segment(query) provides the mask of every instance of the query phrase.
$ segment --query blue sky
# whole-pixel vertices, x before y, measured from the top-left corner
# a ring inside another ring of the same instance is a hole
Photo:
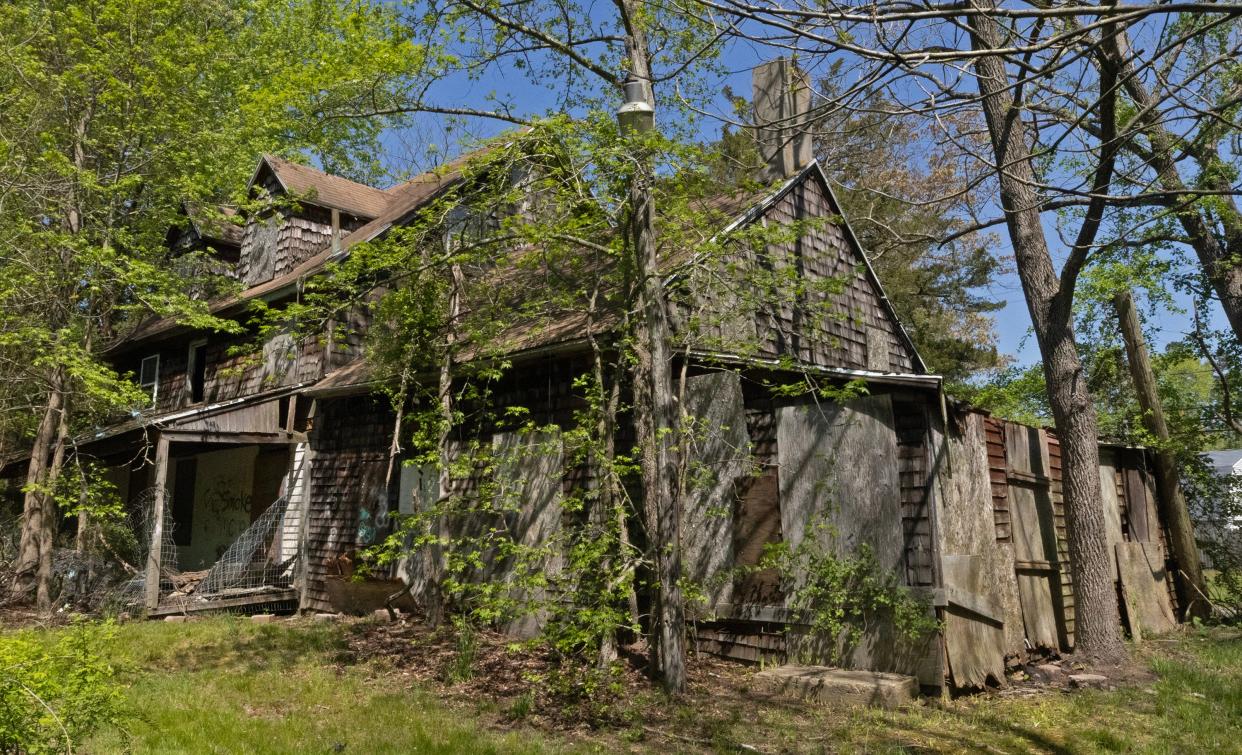
[[[429,167],[460,152],[462,143],[511,128],[511,124],[477,119],[468,122],[437,116],[419,115],[409,127],[388,133],[385,139],[390,165],[397,171],[415,171]],[[557,82],[531,82],[528,71],[508,71],[503,68],[494,68],[477,80],[456,76],[439,81],[432,89],[430,99],[443,106],[486,107],[489,98],[498,94],[518,97],[526,113],[539,113],[554,108],[559,100]],[[1020,284],[1009,260],[1009,271],[999,276],[984,294],[995,301],[1003,301],[1006,306],[994,313],[998,349],[1019,365],[1031,365],[1039,362],[1038,347],[1030,333],[1030,320]],[[723,60],[725,70],[713,85],[722,90],[727,85],[740,94],[749,94],[751,69],[769,54],[752,47],[734,47]],[[1184,336],[1191,324],[1186,314],[1165,310],[1153,313],[1149,320],[1153,344],[1157,349]],[[1057,247],[1058,237],[1049,217],[1045,223],[1054,258],[1059,261],[1065,250]],[[718,134],[722,121],[704,118],[701,130],[703,138],[712,138]],[[996,235],[1002,245],[995,253],[1002,258],[1012,258],[1001,226]],[[1227,328],[1223,313],[1217,304],[1213,313],[1213,327]],[[721,116],[728,117],[728,105],[721,96],[717,105]],[[1183,294],[1174,297],[1185,311],[1190,303]]]

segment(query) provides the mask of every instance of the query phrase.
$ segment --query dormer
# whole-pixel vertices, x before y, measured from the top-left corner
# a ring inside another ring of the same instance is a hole
[[[243,285],[251,287],[288,273],[299,264],[381,214],[392,200],[391,193],[269,155],[261,158],[248,187],[250,197],[260,203],[262,209],[252,212],[246,224],[240,250],[238,276]]]
[[[238,213],[234,207],[205,205],[185,201],[181,208],[184,221],[170,228],[166,237],[166,244],[173,259],[192,253],[201,252],[230,267],[238,261],[244,232],[243,227],[237,223]]]

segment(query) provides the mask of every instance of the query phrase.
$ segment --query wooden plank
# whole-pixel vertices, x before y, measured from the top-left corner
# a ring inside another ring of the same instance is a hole
[[[1100,448],[1100,467],[1101,491],[1104,515],[1106,543],[1111,551],[1119,543],[1124,541],[1122,525],[1122,508],[1116,485],[1117,469],[1115,455],[1109,448]],[[1116,559],[1109,559],[1110,572],[1114,581],[1119,579]]]
[[[1116,543],[1115,550],[1121,580],[1122,592],[1133,636],[1137,640],[1144,634],[1159,634],[1173,631],[1177,626],[1167,588],[1168,576],[1166,572],[1163,554],[1157,543],[1144,542]]]
[[[1058,614],[1056,598],[1062,590],[1056,566],[1058,556],[1052,522],[1051,502],[1046,490],[1016,484],[1010,490],[1013,519],[1016,577],[1026,639],[1033,645],[1053,649],[1059,648]]]
[[[293,433],[278,431],[268,433],[236,432],[194,431],[166,430],[160,433],[167,436],[172,442],[219,443],[250,445],[279,444],[285,445],[306,442],[306,435],[302,433]]]
[[[296,603],[298,599],[298,591],[294,588],[285,588],[239,597],[210,600],[176,599],[147,612],[148,618],[157,618],[172,615],[180,615],[218,611],[236,608],[269,605],[275,603]]]
[[[150,610],[157,608],[159,604],[164,517],[170,440],[164,433],[160,433],[156,448],[154,476],[153,482],[155,490],[151,518],[152,523],[145,579],[145,605]]]
[[[1029,473],[1014,470],[1010,470],[1006,476],[1006,480],[1046,486],[1051,483],[1051,478],[1046,475]]]
[[[1125,470],[1125,480],[1127,507],[1129,518],[1131,540],[1142,542],[1152,542],[1155,530],[1148,518],[1149,508],[1146,493],[1146,487],[1142,478],[1142,472],[1138,469],[1132,467]]]

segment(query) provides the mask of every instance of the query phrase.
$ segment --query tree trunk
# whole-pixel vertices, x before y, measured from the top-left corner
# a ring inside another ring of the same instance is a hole
[[[19,548],[10,598],[14,602],[25,602],[34,597],[37,590],[40,564],[40,549],[44,539],[42,533],[48,524],[45,520],[48,510],[44,500],[49,480],[50,465],[64,409],[65,395],[63,388],[64,370],[57,369],[52,373],[47,401],[33,442],[26,480]]]
[[[36,606],[41,613],[50,614],[52,609],[52,591],[54,571],[54,561],[55,537],[60,519],[54,491],[62,470],[69,440],[68,405],[62,407],[58,424],[56,444],[51,464],[45,477],[47,490],[42,497],[43,512],[42,519],[43,526],[39,533],[39,559],[36,580]]]
[[[1180,474],[1175,455],[1169,446],[1170,437],[1145,341],[1130,291],[1125,291],[1114,296],[1114,304],[1126,349],[1128,366],[1133,380],[1146,429],[1157,440],[1156,463],[1158,498],[1169,532],[1169,544],[1181,571],[1177,583],[1180,598],[1188,616],[1207,617],[1210,612],[1205,597],[1207,593],[1194,533],[1186,502],[1180,487]]]
[[[1117,598],[1109,567],[1099,473],[1097,418],[1075,343],[1072,319],[1073,280],[1066,288],[1056,274],[1042,228],[1029,143],[1019,108],[1013,105],[1010,83],[1002,58],[983,55],[974,64],[998,174],[1001,201],[1022,285],[1043,360],[1043,369],[1059,441],[1064,452],[1063,487],[1068,522],[1070,554],[1075,596],[1075,641],[1078,652],[1106,663],[1123,657]],[[975,50],[997,49],[1001,46],[1000,29],[992,16],[971,16],[968,21]],[[975,7],[987,11],[996,8],[991,2],[974,2]]]
[[[450,498],[452,481],[450,443],[453,420],[453,365],[456,330],[461,311],[460,296],[463,274],[459,265],[453,263],[450,267],[450,290],[447,305],[447,329],[444,355],[440,365],[438,391],[441,427],[438,439],[438,496],[435,506],[442,507]],[[438,514],[432,517],[431,525],[437,540],[427,551],[425,564],[427,576],[428,593],[426,610],[428,622],[434,627],[440,625],[446,617],[446,606],[442,589],[444,555],[444,547],[441,543],[446,537],[447,523],[442,515]]]
[[[664,288],[656,253],[652,190],[653,175],[650,155],[636,155],[636,168],[630,179],[628,233],[637,287],[638,311],[634,323],[636,358],[634,381],[636,429],[641,450],[642,489],[648,536],[658,583],[652,613],[653,670],[667,691],[680,692],[685,686],[684,632],[685,624],[681,585],[680,516],[676,494],[677,468],[673,425],[674,409],[671,361],[670,332]],[[654,109],[648,48],[641,9],[634,0],[624,0],[623,9],[627,30],[627,50],[632,74],[642,82],[647,103]]]

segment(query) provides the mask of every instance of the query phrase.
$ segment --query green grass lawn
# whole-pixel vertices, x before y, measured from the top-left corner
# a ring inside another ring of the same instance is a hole
[[[260,625],[242,618],[219,618],[183,624],[139,623],[122,625],[116,645],[116,661],[128,686],[126,698],[132,717],[124,731],[105,732],[86,744],[82,751],[98,753],[536,753],[561,751],[557,744],[526,732],[501,733],[487,730],[476,718],[442,706],[430,692],[409,688],[399,675],[379,674],[373,666],[338,664],[344,644],[341,626],[297,622]]]
[[[1163,753],[1242,752],[1242,640],[1236,632],[1190,630],[1180,639],[1150,642],[1137,651],[1159,676],[1155,682],[1111,691],[1049,692],[1033,697],[978,696],[947,702],[927,701],[903,711],[842,710],[766,698],[748,686],[749,669],[701,675],[688,697],[672,703],[654,690],[633,691],[614,701],[616,725],[565,731],[539,723],[538,715],[514,723],[509,701],[485,699],[418,681],[387,663],[356,660],[346,645],[347,626],[300,621],[259,624],[240,618],[213,618],[186,624],[139,622],[122,625],[109,652],[125,686],[126,729],[100,732],[79,750],[94,753],[391,753],[702,752],[1140,752]]]

